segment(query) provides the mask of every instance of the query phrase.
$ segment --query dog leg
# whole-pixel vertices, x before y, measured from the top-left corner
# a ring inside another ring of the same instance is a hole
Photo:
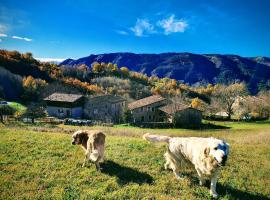
[[[177,167],[176,165],[175,167],[175,165],[171,163],[171,167],[174,173],[175,177],[179,180],[183,180],[184,176],[183,178],[183,175],[181,175],[180,171]]]
[[[85,167],[87,160],[87,155],[85,155],[84,161],[82,165],[82,167]]]
[[[217,176],[216,174],[215,176],[211,178],[210,193],[211,196],[216,199],[217,197],[218,199],[218,195],[216,191]]]
[[[90,152],[87,151],[85,154],[84,163],[83,161],[82,167],[85,167],[87,163],[88,161],[89,163],[89,156]]]
[[[97,171],[100,171],[101,170],[100,165],[98,160],[96,163],[95,161],[95,166]]]
[[[165,170],[168,170],[170,165],[169,161],[166,161],[166,163],[164,165]]]
[[[178,180],[182,180],[183,178],[179,172],[177,171],[173,171],[175,175],[175,176]]]
[[[199,183],[201,186],[205,184],[206,181],[204,177],[203,176],[203,175],[199,169],[197,167],[196,170],[198,174],[199,179]]]

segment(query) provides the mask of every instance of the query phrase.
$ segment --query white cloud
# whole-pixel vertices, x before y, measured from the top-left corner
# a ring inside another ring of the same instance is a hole
[[[42,62],[48,62],[59,63],[65,60],[66,59],[60,58],[34,58]]]
[[[147,19],[137,19],[135,26],[130,28],[131,31],[134,32],[135,35],[139,37],[146,36],[148,34],[156,32],[154,30],[154,26],[150,23],[149,22]]]
[[[172,33],[183,32],[185,31],[188,26],[188,24],[185,20],[181,19],[175,19],[175,15],[171,15],[169,18],[161,20],[157,22],[157,25],[163,29],[164,29],[164,34],[168,35]]]
[[[115,30],[115,32],[121,35],[128,35],[128,32],[121,30]]]
[[[0,32],[0,37],[7,37],[7,34],[1,33]]]
[[[32,40],[32,39],[24,37],[14,36],[12,36],[13,39],[24,40],[28,42],[31,42]]]

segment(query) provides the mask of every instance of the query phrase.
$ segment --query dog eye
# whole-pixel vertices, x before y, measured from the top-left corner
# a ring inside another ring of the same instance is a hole
[[[217,150],[219,148],[215,147],[214,150]]]

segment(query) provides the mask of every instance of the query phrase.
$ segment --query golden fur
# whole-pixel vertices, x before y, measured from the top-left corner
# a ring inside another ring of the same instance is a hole
[[[105,145],[105,135],[103,132],[96,130],[77,130],[72,136],[73,139],[72,144],[75,145],[81,145],[85,152],[85,158],[82,167],[84,167],[88,160],[94,162],[97,170],[100,170],[100,165],[99,163],[103,161],[104,157]]]
[[[166,162],[164,166],[166,169],[171,168],[178,179],[182,178],[180,172],[183,167],[189,166],[193,166],[197,172],[200,180],[200,185],[204,184],[205,180],[210,179],[211,181],[210,194],[215,198],[217,198],[216,187],[217,179],[220,172],[220,167],[225,165],[229,151],[229,145],[222,140],[211,138],[189,137],[174,137],[151,135],[147,133],[142,137],[146,140],[153,142],[164,142],[168,143],[168,147],[167,151],[164,155]]]

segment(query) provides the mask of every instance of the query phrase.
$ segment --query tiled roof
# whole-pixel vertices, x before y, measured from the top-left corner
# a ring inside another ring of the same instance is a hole
[[[179,103],[173,103],[175,104],[170,104],[159,108],[159,110],[160,110],[168,114],[172,114],[178,111],[184,110],[188,108],[190,108],[190,106]]]
[[[58,93],[54,93],[49,96],[43,99],[46,101],[50,101],[65,102],[74,102],[81,98],[82,97],[84,96],[82,95],[74,94]]]
[[[166,100],[165,98],[159,95],[152,95],[154,96],[147,97],[136,101],[129,104],[128,107],[128,108],[132,110],[138,108],[152,104],[158,102]]]

